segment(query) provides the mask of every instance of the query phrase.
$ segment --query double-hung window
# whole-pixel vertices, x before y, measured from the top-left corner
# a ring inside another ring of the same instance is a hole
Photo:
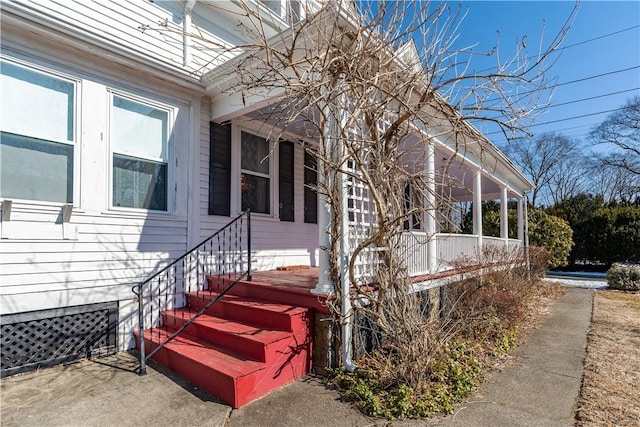
[[[242,131],[241,134],[241,205],[242,210],[250,209],[253,213],[271,214],[271,182],[270,147],[269,142],[265,139],[247,132]]]
[[[0,197],[51,202],[72,203],[74,190],[74,166],[76,82],[62,77],[8,62],[1,61],[0,131]]]
[[[118,95],[112,93],[110,134],[112,157],[112,206],[163,211],[168,211],[169,148],[169,136],[170,110]]]

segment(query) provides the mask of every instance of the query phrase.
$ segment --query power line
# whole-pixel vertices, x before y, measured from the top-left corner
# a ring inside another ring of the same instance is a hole
[[[610,75],[617,74],[629,71],[640,68],[640,65],[626,68],[603,73],[578,79],[560,83],[558,83],[548,88],[540,89],[534,89],[522,92],[517,94],[518,98],[519,97],[529,94],[538,92],[542,90],[554,89],[558,87],[590,80]],[[494,98],[488,99],[484,102],[487,103],[501,100],[504,98]],[[472,109],[476,109],[473,106]]]
[[[602,114],[609,113],[622,110],[626,108],[627,107],[622,107],[614,109],[601,111],[599,112],[586,114],[560,119],[544,122],[534,124],[529,127],[534,127],[538,126],[551,124],[566,121]]]
[[[609,93],[596,96],[569,101],[557,104],[553,104],[546,107],[545,109],[548,109],[557,107],[571,104],[590,100],[597,99],[605,97],[633,91],[640,90],[640,87],[614,92]]]
[[[560,51],[577,46],[614,35],[634,29],[640,27],[640,25],[636,25],[631,27],[630,27],[620,30],[603,35],[595,37],[591,39],[586,40],[569,45],[563,47],[557,50],[559,50]]]
[[[640,64],[639,66],[635,66],[623,69],[613,71],[599,74],[597,75],[587,77],[566,82],[556,84],[553,88],[566,85],[580,82],[609,75],[620,73],[640,68]],[[527,93],[535,92],[535,90],[534,91],[530,91]]]
[[[599,36],[579,42],[574,43],[570,45],[564,46],[552,52],[553,53],[559,53],[567,49],[575,47],[584,44],[615,35],[638,28],[640,27],[640,25],[636,25],[631,27],[630,27]],[[492,70],[498,67],[490,67],[477,72],[484,72]],[[537,55],[533,55],[525,58],[527,60],[535,59],[539,57]]]
[[[528,127],[534,127],[551,124],[582,118],[587,117],[604,114],[613,112],[620,111],[626,108],[626,106],[618,108],[615,109],[605,110],[598,112],[591,113],[580,115],[549,121],[538,123],[533,124]],[[486,136],[496,134],[502,134],[502,131],[492,131],[494,132],[485,133]]]

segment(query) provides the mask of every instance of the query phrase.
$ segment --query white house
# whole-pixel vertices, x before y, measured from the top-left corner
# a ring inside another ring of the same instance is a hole
[[[138,326],[138,306],[132,288],[223,227],[246,208],[251,208],[252,269],[259,272],[294,265],[320,266],[317,294],[331,292],[331,285],[322,280],[326,259],[320,249],[325,216],[310,186],[317,180],[312,163],[301,144],[283,143],[275,150],[255,112],[263,105],[241,103],[220,90],[233,56],[186,34],[196,31],[217,43],[232,46],[243,43],[238,2],[183,1],[13,0],[1,4],[0,197],[3,209],[0,224],[0,303],[2,318],[2,375],[46,363],[63,361],[95,348],[128,349],[134,346],[133,332]],[[472,252],[483,243],[518,246],[523,238],[522,201],[531,184],[495,146],[485,143],[482,156],[471,147],[458,158],[457,179],[463,185],[451,195],[461,201],[499,199],[504,207],[501,238],[483,238],[479,213],[474,216],[474,236],[439,234],[430,243],[412,250],[410,268],[416,276],[442,271],[444,261]],[[250,1],[264,12],[265,22],[274,33],[304,15],[300,2],[284,0],[276,2]],[[506,202],[511,197],[519,201],[519,241],[507,239]],[[435,171],[442,157],[456,156],[456,148],[445,139],[434,146],[425,168]],[[436,220],[428,220],[414,234],[438,233]],[[146,26],[160,23],[168,31],[140,31]],[[34,346],[44,348],[37,356]],[[72,337],[62,341],[62,332]],[[44,326],[49,332],[35,331]]]

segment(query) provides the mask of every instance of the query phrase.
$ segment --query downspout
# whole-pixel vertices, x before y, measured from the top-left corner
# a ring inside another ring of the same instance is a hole
[[[531,279],[530,268],[530,255],[529,246],[528,223],[528,196],[526,192],[523,193],[525,203],[524,210],[524,238],[525,252],[527,267],[527,275],[529,281]]]
[[[338,181],[341,198],[341,234],[340,249],[341,289],[342,333],[343,352],[342,357],[343,366],[349,372],[354,372],[357,368],[352,359],[353,324],[352,323],[353,313],[350,295],[350,282],[348,277],[349,263],[349,238],[348,203],[348,193],[345,173],[339,172],[339,177]],[[339,114],[339,120],[344,121],[345,110],[340,106],[345,105],[344,94],[343,94],[340,101],[339,112],[336,111],[332,114],[334,122],[332,127],[331,125],[332,132],[335,136],[335,143],[340,160],[344,160],[345,150],[337,138],[339,131],[336,115],[335,113]]]
[[[196,0],[186,0],[185,2],[184,9],[185,13],[183,21],[183,66],[186,67],[191,64],[191,38],[189,35],[191,28],[192,23],[191,12],[196,3]]]
[[[348,232],[349,228],[348,219],[348,198],[346,192],[345,179],[345,174],[340,172],[340,179],[342,198],[341,233],[340,255],[341,265],[341,303],[343,323],[342,328],[343,354],[342,360],[344,368],[349,372],[354,372],[357,367],[353,362],[352,357],[352,346],[353,336],[352,338],[353,327],[352,323],[353,313],[350,295],[350,284],[348,276],[349,261],[348,238]]]

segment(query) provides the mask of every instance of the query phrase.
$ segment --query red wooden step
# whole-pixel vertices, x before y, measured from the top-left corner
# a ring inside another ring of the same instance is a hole
[[[302,291],[297,289],[280,286],[276,286],[272,284],[255,280],[250,281],[242,280],[233,286],[227,295],[229,294],[262,300],[275,302],[303,307],[312,308],[318,312],[324,313],[328,313],[328,309],[325,302],[327,297],[322,295],[316,295],[312,294],[306,290]],[[231,278],[218,276],[206,276],[210,291],[221,291],[235,280]]]
[[[269,328],[293,332],[296,327],[295,322],[308,322],[309,312],[306,308],[266,301],[226,294],[226,295],[207,310],[207,314],[262,326]],[[196,311],[219,294],[209,291],[200,291],[187,294],[187,303],[191,310]]]
[[[267,357],[267,362],[259,362],[244,355],[187,334],[181,334],[162,348],[152,359],[182,376],[197,386],[216,396],[233,407],[238,408],[272,391],[305,375],[309,370],[310,350],[306,342],[298,342],[294,339],[278,341],[278,345],[271,348]],[[148,330],[144,332],[146,349],[150,352],[172,332],[154,328],[153,333]],[[136,342],[139,346],[138,333],[135,332]]]
[[[166,344],[153,358],[201,388],[218,397],[235,408],[239,407],[281,386],[304,376],[311,369],[312,345],[312,309],[230,295],[225,295],[170,343]],[[168,311],[162,314],[163,323],[168,330],[155,328],[152,333],[148,330],[144,332],[147,354],[191,317],[196,310],[218,295],[213,292],[201,292],[188,294],[187,307]],[[138,332],[135,341],[139,345]]]
[[[265,364],[198,339],[185,334],[177,337],[166,345],[153,356],[154,360],[185,378],[195,385],[216,396],[221,400],[236,408],[245,403],[243,396],[248,396],[252,388],[252,381],[256,374],[265,370]],[[154,329],[152,334],[148,329],[144,334],[146,348],[149,353],[156,348],[159,340],[164,340],[172,332],[167,332],[161,329]],[[136,333],[136,341],[139,347],[139,340],[138,333]]]
[[[265,362],[273,349],[283,347],[282,345],[278,346],[279,341],[288,341],[284,344],[285,349],[292,337],[292,332],[264,328],[205,314],[198,318],[184,330],[187,334],[248,356],[255,360]],[[164,314],[165,325],[174,330],[180,327],[192,317],[194,313],[185,308],[169,311]]]

